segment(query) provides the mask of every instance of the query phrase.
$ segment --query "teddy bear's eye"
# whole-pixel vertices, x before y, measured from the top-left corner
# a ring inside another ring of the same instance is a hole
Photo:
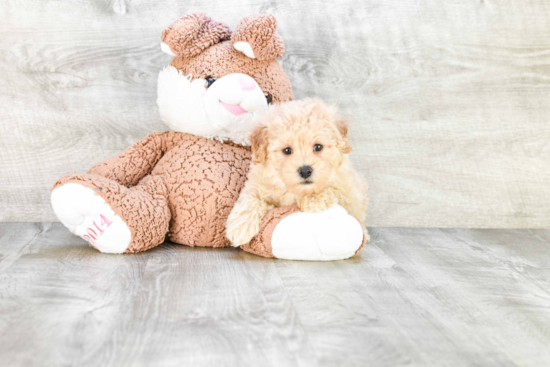
[[[283,149],[283,153],[286,155],[291,155],[292,153],[292,149],[289,147]]]
[[[206,78],[207,83],[206,88],[209,88],[215,81],[215,79],[211,77],[207,77],[209,78]]]
[[[266,94],[265,97],[268,104],[271,104],[272,102],[272,98],[270,94]]]
[[[322,150],[323,148],[324,147],[320,144],[315,144],[313,148],[313,150],[317,152]]]

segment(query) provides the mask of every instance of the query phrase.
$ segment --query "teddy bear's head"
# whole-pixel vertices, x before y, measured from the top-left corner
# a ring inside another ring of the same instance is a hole
[[[254,115],[267,109],[272,104],[292,100],[292,89],[288,78],[275,57],[281,57],[284,51],[283,41],[276,31],[277,21],[272,15],[252,15],[241,20],[233,33],[225,24],[213,21],[203,13],[191,13],[179,19],[163,31],[161,47],[163,51],[175,56],[170,65],[160,72],[158,82],[158,97],[157,101],[162,119],[172,130],[220,140],[230,140],[235,143],[247,145]]]

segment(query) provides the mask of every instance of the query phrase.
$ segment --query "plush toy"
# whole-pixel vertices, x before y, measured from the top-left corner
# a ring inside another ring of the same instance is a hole
[[[73,233],[88,241],[90,245],[104,253],[132,253],[147,250],[167,240],[188,246],[223,247],[231,245],[225,236],[225,222],[245,182],[251,157],[248,138],[255,114],[269,108],[270,104],[292,101],[292,90],[288,78],[276,59],[284,53],[284,42],[276,31],[277,21],[272,15],[254,15],[241,19],[233,33],[225,24],[213,21],[203,13],[191,13],[179,19],[162,32],[161,50],[175,56],[170,65],[160,72],[158,79],[158,104],[161,117],[172,131],[151,134],[116,156],[96,164],[85,174],[70,174],[59,179],[54,185],[51,195],[53,209],[60,221]],[[243,250],[267,257],[307,260],[331,260],[352,257],[368,239],[362,225],[339,205],[320,213],[303,213],[295,206],[274,209],[265,216],[260,232]]]

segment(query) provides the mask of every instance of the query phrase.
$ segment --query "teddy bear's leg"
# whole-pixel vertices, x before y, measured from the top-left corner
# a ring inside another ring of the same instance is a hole
[[[181,143],[190,137],[186,134],[180,134],[172,132],[165,132],[163,133],[153,133],[144,138],[114,157],[109,158],[96,164],[89,169],[87,173],[89,174],[102,176],[107,178],[127,187],[135,186],[142,179],[150,173],[163,155],[175,146]]]
[[[67,175],[58,180],[54,186],[51,196],[52,207],[59,220],[74,234],[86,240],[99,251],[107,253],[124,253],[144,251],[163,242],[168,231],[169,222],[171,216],[167,201],[167,190],[162,178],[155,176],[145,176],[136,186],[129,188],[123,186],[112,180],[98,175],[85,174],[83,175]]]
[[[267,213],[263,219],[259,234],[248,244],[240,247],[244,250],[261,256],[292,260],[309,260],[318,261],[339,260],[351,257],[357,253],[369,239],[368,235],[363,225],[356,218],[352,216],[340,205],[336,205],[322,212],[312,213],[301,212],[297,205],[293,206],[276,208]]]

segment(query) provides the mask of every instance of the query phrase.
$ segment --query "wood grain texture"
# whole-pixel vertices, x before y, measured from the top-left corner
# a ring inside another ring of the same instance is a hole
[[[143,1],[135,0],[71,1],[5,0],[0,5],[0,208],[0,221],[54,221],[49,202],[49,188],[62,174],[86,171],[92,164],[115,154],[151,132],[165,130],[156,110],[156,78],[159,70],[171,59],[159,51],[161,29],[189,10],[201,10],[233,27],[242,17],[257,12],[270,12],[276,16],[287,48],[282,61],[298,98],[315,96],[339,103],[352,121],[353,160],[370,182],[371,205],[366,223],[371,226],[480,227],[548,228],[550,221],[550,105],[547,98],[550,92],[550,3],[541,0],[517,1],[390,0],[340,1],[327,4],[318,0],[292,1]]]
[[[145,253],[126,255],[101,254],[67,231],[58,223],[1,223],[0,228],[0,361],[7,366],[304,366],[505,366],[550,366],[550,254],[546,251],[550,230],[497,230],[380,228],[371,230],[372,240],[357,257],[344,261],[326,262],[282,261],[257,257],[236,249],[207,249],[165,244]]]

